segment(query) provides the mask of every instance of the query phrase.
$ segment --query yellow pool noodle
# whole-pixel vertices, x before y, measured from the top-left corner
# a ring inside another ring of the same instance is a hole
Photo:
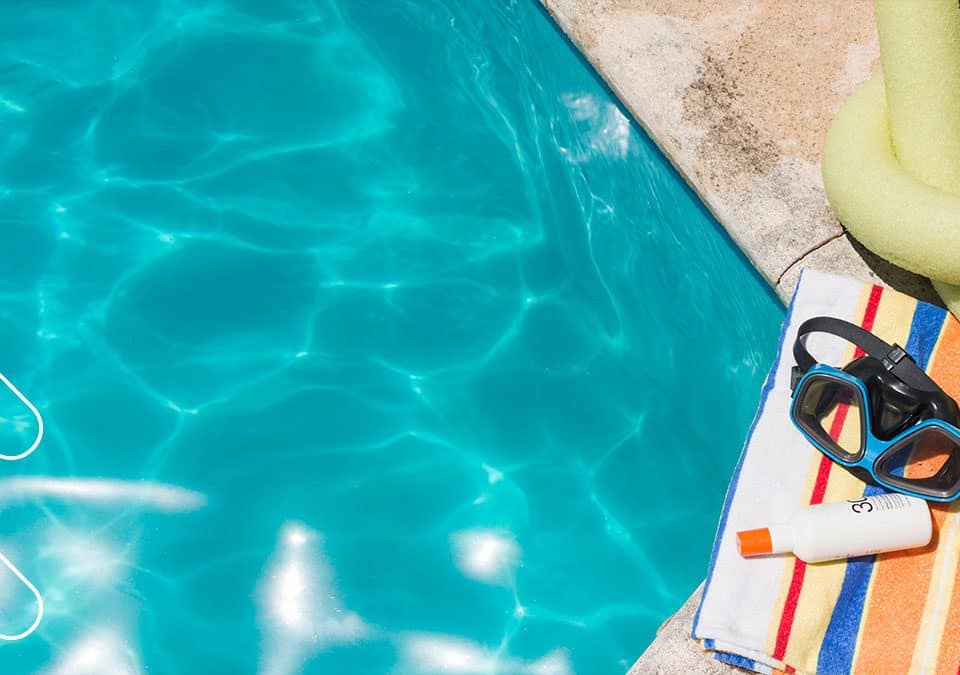
[[[824,183],[829,201],[840,220],[855,237],[880,256],[904,268],[949,284],[960,285],[960,197],[928,185],[909,174],[899,163],[892,146],[888,122],[883,77],[877,76],[854,93],[837,114],[828,132],[823,149],[822,166]]]
[[[838,114],[827,135],[823,155],[823,175],[828,198],[841,221],[854,236],[879,255],[907,269],[931,277],[939,294],[954,312],[960,314],[960,6],[956,0],[874,0],[884,75],[871,81],[852,96]]]
[[[960,317],[960,286],[952,285],[934,280],[931,280],[934,288],[946,305],[954,315]]]
[[[960,6],[956,0],[875,0],[875,10],[891,135],[896,156],[902,169],[928,185],[960,196]]]
[[[956,0],[874,0],[892,141],[899,164],[922,182],[960,196],[960,7]],[[934,279],[934,287],[954,313],[960,313],[960,289]]]

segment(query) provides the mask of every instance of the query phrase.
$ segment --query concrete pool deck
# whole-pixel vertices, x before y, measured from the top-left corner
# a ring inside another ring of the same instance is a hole
[[[826,200],[820,172],[820,147],[830,121],[847,96],[879,70],[879,52],[871,1],[845,3],[823,0],[789,4],[776,0],[541,0],[545,8],[705,203],[764,278],[784,300],[791,295],[803,266],[886,284],[921,299],[942,305],[928,281],[879,259],[850,237],[833,215]],[[630,673],[725,673],[737,670],[715,662],[688,637],[699,594],[698,590],[677,614],[665,623],[654,642],[636,663]]]
[[[941,304],[928,281],[878,259],[845,232],[830,210],[822,186],[819,152],[829,123],[848,94],[879,70],[879,53],[871,2],[838,3],[828,0],[793,3],[765,0],[540,0],[549,13],[679,171],[766,280],[786,299],[791,294],[803,266],[881,282],[920,298]]]

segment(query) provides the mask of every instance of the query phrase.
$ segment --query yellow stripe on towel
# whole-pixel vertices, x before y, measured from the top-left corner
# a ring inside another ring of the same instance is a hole
[[[821,645],[829,625],[829,621],[840,594],[846,570],[846,560],[807,566],[796,613],[784,661],[803,671],[816,672]],[[905,345],[909,338],[911,323],[917,304],[915,299],[886,289],[880,299],[871,332],[887,342]],[[863,495],[865,483],[837,465],[831,471],[823,503],[857,499]],[[858,424],[848,422],[841,428],[840,439],[859,435]],[[862,316],[871,289],[867,286],[857,316]],[[853,346],[845,355],[843,364],[853,358]],[[851,413],[847,420],[855,419]]]

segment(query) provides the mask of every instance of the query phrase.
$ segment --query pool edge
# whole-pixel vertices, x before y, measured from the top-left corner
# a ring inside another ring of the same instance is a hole
[[[780,69],[778,45],[792,35],[776,29],[753,34],[753,57],[766,66],[755,72],[725,72],[717,64],[736,50],[743,33],[767,12],[783,14],[773,0],[717,3],[734,6],[727,16],[711,12],[713,2],[684,7],[686,18],[666,0],[538,0],[541,6],[692,189],[761,276],[784,302],[793,294],[801,269],[805,267],[884,284],[920,299],[943,306],[928,280],[878,259],[848,235],[829,208],[820,174],[819,149],[822,132],[811,133],[811,126],[823,130],[843,100],[879,68],[879,52],[870,8],[814,37],[823,43],[823,52],[845,53],[841,72],[823,73],[818,53],[799,54],[799,62],[784,70],[802,80],[800,86],[816,89],[821,95],[802,100],[803,108],[786,110],[783,125],[757,128],[764,115],[755,106],[723,110],[719,118],[732,120],[733,129],[711,145],[709,121],[691,120],[685,102],[691,95],[699,98],[708,117],[737,97],[724,90],[756,80],[758,90],[771,85],[762,78]],[[742,672],[713,659],[689,637],[702,586],[657,630],[657,635],[629,670],[629,675],[670,672],[714,674]],[[791,116],[816,116],[817,125],[790,124]],[[813,0],[805,8],[828,11],[828,0]],[[830,86],[823,91],[810,81],[830,76]],[[791,151],[799,142],[806,145],[806,156]],[[740,25],[724,33],[723,25],[739,21]],[[805,26],[787,23],[783,25],[802,31]],[[711,99],[712,86],[720,92]],[[779,85],[790,86],[789,76]]]
[[[791,296],[803,266],[884,284],[923,300],[942,305],[928,280],[882,261],[849,237],[828,206],[820,174],[818,138],[809,138],[809,129],[801,125],[762,126],[756,108],[735,106],[737,87],[750,88],[752,79],[760,83],[773,67],[756,74],[724,71],[715,64],[732,50],[746,29],[741,25],[724,35],[717,24],[754,21],[777,0],[743,0],[728,15],[707,13],[708,2],[695,10],[703,14],[699,21],[675,16],[655,6],[671,4],[662,0],[539,0],[542,7],[669,161],[783,302]],[[827,93],[806,101],[807,107],[784,114],[785,119],[815,116],[823,128],[842,101],[878,67],[879,56],[871,12],[845,25],[824,49],[853,50],[864,65],[857,73],[845,62],[842,76],[836,72],[804,74],[805,87],[815,76],[834,77]],[[772,34],[755,56],[769,65],[779,57],[778,42],[791,36]],[[718,111],[713,119],[691,119],[689,98],[700,98],[706,117]],[[794,150],[800,138],[816,150],[815,160]],[[873,35],[874,42],[862,45],[852,39],[856,33]],[[790,75],[806,72],[802,64],[786,73],[784,86],[790,86]],[[815,0],[809,5],[828,7],[828,0]],[[717,131],[718,126],[730,125],[733,129]]]

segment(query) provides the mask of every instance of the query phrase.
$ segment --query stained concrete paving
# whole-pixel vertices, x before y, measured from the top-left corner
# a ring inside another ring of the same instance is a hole
[[[661,626],[653,643],[647,648],[629,671],[629,675],[722,675],[742,671],[719,662],[712,658],[701,649],[698,643],[690,638],[692,623],[701,595],[702,586],[693,594],[675,615],[671,617]]]
[[[829,123],[847,96],[880,69],[878,46],[870,1],[813,0],[791,4],[780,0],[541,0],[546,9],[672,162],[767,281],[786,299],[791,295],[802,266],[881,282],[930,301],[939,302],[928,281],[876,259],[852,241],[829,209],[820,172],[820,148]]]

